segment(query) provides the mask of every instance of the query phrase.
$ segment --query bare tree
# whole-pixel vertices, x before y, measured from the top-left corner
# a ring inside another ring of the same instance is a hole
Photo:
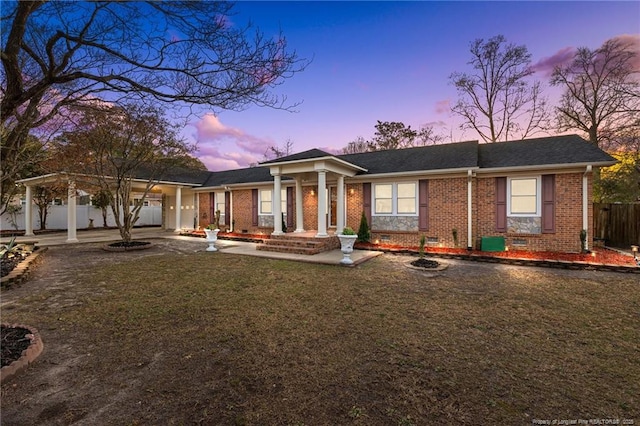
[[[369,152],[369,143],[363,136],[358,136],[356,139],[348,143],[347,146],[342,149],[342,154],[352,154],[365,152]]]
[[[71,133],[66,133],[56,140],[56,149],[62,166],[66,171],[76,175],[80,183],[104,193],[108,200],[123,242],[131,241],[131,230],[136,222],[147,195],[170,168],[180,164],[185,155],[194,149],[178,136],[177,127],[169,122],[158,109],[130,106],[126,109],[114,107],[108,110],[87,110],[79,129]],[[134,200],[132,196],[134,190],[141,195]]]
[[[564,67],[556,67],[551,78],[551,84],[565,88],[559,106],[556,107],[558,126],[561,131],[578,130],[586,133],[591,144],[607,149],[624,148],[626,140],[637,140],[637,138],[629,138],[628,129],[639,127],[640,99],[640,85],[638,81],[639,70],[634,68],[633,64],[636,54],[631,43],[626,43],[619,39],[611,39],[595,50],[583,47],[578,49],[572,62]]]
[[[293,149],[294,143],[291,139],[287,139],[281,146],[273,145],[267,148],[265,152],[263,157],[265,162],[266,161],[280,158],[293,154]]]
[[[7,192],[26,160],[21,154],[27,136],[32,132],[76,120],[68,108],[73,105],[106,103],[123,105],[131,101],[140,102],[174,104],[174,113],[184,116],[192,113],[194,107],[240,110],[251,104],[283,109],[294,108],[284,96],[277,95],[272,90],[306,66],[307,62],[288,50],[285,37],[266,37],[250,26],[238,27],[230,22],[233,3],[219,1],[89,2],[35,0],[3,3],[1,22],[2,28],[0,58],[2,62],[0,114],[2,130],[2,200],[5,205]]]
[[[459,97],[458,101],[452,108],[453,112],[463,117],[462,129],[471,129],[477,132],[485,142],[494,142],[512,139],[517,137],[522,139],[544,130],[547,126],[548,115],[546,98],[542,97],[542,88],[539,82],[529,83],[528,79],[533,73],[530,67],[531,55],[525,45],[506,44],[505,36],[499,35],[486,40],[477,38],[470,46],[471,60],[467,63],[473,67],[473,73],[453,72],[448,79],[456,87]]]

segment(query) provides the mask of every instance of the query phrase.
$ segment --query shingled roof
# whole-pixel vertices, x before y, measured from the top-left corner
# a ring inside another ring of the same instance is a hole
[[[590,164],[599,166],[615,164],[615,159],[577,135],[564,135],[540,138],[487,144],[481,144],[476,141],[463,142],[395,150],[390,150],[340,155],[334,155],[318,149],[313,149],[260,164],[266,165],[328,157],[334,157],[365,169],[359,176],[384,174],[471,169],[477,170],[539,166]],[[212,172],[189,172],[184,170],[167,175],[165,180],[188,183],[203,187],[218,187],[236,184],[267,183],[273,181],[269,167],[258,167]]]
[[[570,164],[590,164],[613,163],[617,161],[609,155],[577,135],[563,135],[557,136],[498,143],[482,144],[478,145],[479,159],[478,166],[483,169],[492,168],[497,168]]]

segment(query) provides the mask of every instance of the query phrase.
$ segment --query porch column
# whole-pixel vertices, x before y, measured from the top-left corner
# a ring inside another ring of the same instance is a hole
[[[74,181],[68,181],[68,190],[67,213],[67,225],[68,237],[66,241],[68,243],[74,243],[80,241],[77,239],[77,235],[76,200],[76,187]]]
[[[344,180],[344,176],[339,174],[337,182],[337,201],[336,224],[336,234],[341,234],[344,228],[345,224],[344,220],[345,218],[345,203]]]
[[[181,198],[182,196],[181,191],[181,187],[177,187],[176,190],[175,223],[175,228],[174,232],[180,232],[181,226],[181,214],[182,202]]]
[[[282,226],[282,218],[281,195],[281,174],[274,174],[274,178],[273,203],[272,209],[273,213],[274,225],[274,230],[271,235],[283,235]]]
[[[327,206],[327,199],[326,176],[326,170],[321,170],[317,172],[318,174],[318,195],[317,193],[318,201],[318,227],[316,237],[327,237],[327,222],[326,218]]]
[[[33,194],[31,186],[26,186],[26,194],[25,217],[25,236],[34,236],[33,229],[33,225],[32,221],[33,215]]]
[[[295,204],[296,212],[296,230],[293,232],[300,233],[305,232],[303,223],[304,219],[303,206],[303,200],[302,181],[300,177],[295,178],[296,185],[295,188],[295,198],[296,206]]]

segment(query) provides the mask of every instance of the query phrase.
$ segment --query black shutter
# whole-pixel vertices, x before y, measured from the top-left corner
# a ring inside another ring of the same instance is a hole
[[[507,177],[499,177],[495,179],[496,205],[496,232],[507,232]]]
[[[542,233],[555,233],[555,175],[551,174],[552,175],[543,175],[542,178]]]
[[[257,227],[259,223],[258,220],[258,189],[252,189],[252,225]]]
[[[428,213],[428,180],[419,180],[419,231],[428,231],[429,226]]]

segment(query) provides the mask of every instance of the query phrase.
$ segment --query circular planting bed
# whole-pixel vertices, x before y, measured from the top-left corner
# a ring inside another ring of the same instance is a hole
[[[38,331],[33,327],[22,325],[16,325],[2,324],[0,327],[0,334],[2,343],[1,356],[0,383],[4,383],[37,359],[42,352],[44,347]]]
[[[107,251],[116,252],[120,252],[129,251],[150,249],[154,245],[150,242],[142,241],[131,241],[127,242],[121,241],[117,241],[119,242],[110,243],[103,245],[103,249]]]
[[[405,262],[405,266],[411,269],[419,271],[428,272],[439,272],[445,270],[449,265],[441,260],[437,260],[424,258],[420,258]]]

